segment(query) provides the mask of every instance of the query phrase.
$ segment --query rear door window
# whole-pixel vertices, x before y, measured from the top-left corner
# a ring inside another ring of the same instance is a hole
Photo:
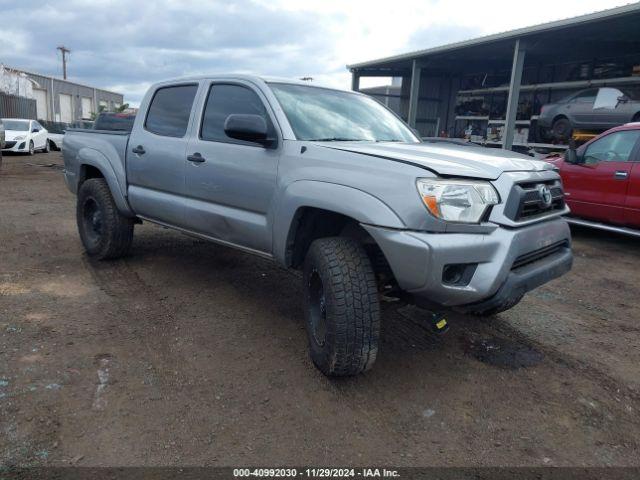
[[[154,95],[149,107],[145,124],[145,129],[158,135],[173,137],[183,137],[186,133],[189,121],[191,111],[198,86],[196,85],[180,85],[178,86],[164,87],[157,90]]]

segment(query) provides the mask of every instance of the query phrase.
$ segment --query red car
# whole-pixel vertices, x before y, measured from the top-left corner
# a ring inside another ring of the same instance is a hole
[[[640,236],[640,121],[613,128],[596,137],[576,150],[568,150],[563,157],[551,157],[544,159],[558,168],[563,181],[567,203],[571,209],[571,216],[566,219],[571,223],[590,226],[607,230],[623,232]]]

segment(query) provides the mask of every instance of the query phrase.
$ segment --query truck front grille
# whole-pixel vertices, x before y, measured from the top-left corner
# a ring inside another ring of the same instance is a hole
[[[508,200],[505,212],[506,216],[515,221],[522,221],[531,220],[565,210],[564,193],[560,182],[556,180],[546,181],[515,184],[513,188]]]
[[[567,239],[530,252],[517,257],[512,266],[512,270],[518,269],[561,251],[569,247]]]

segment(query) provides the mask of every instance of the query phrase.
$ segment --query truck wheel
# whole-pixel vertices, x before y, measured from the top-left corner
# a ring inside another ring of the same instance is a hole
[[[105,180],[101,178],[93,178],[85,181],[80,187],[77,200],[77,223],[80,236],[86,251],[89,256],[100,260],[117,258],[125,255],[128,251],[132,242],[134,226],[134,221],[120,214]]]
[[[327,376],[345,376],[359,374],[369,369],[376,359],[380,332],[380,310],[376,279],[370,261],[361,245],[353,239],[338,237],[316,239],[310,247],[305,260],[303,277],[306,325],[312,362]]]
[[[554,137],[558,140],[567,140],[572,137],[573,129],[571,123],[567,118],[559,118],[553,123],[552,128],[552,133]]]

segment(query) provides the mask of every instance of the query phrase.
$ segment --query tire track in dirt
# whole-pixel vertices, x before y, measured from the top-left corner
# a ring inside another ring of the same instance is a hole
[[[128,337],[125,341],[129,343],[137,343],[143,347],[147,361],[142,365],[145,384],[153,389],[151,398],[161,398],[164,388],[174,383],[172,373],[178,370],[180,363],[179,355],[172,347],[172,335],[177,325],[176,314],[180,309],[180,304],[163,302],[163,296],[142,280],[126,259],[109,262],[99,262],[91,260],[85,255],[82,261],[98,287],[113,300],[111,306],[119,321],[110,327],[122,326]],[[111,355],[109,351],[96,355],[96,361],[100,362],[106,356]],[[101,364],[102,372],[108,366]],[[104,376],[97,373],[101,381]],[[104,391],[109,382],[105,381]]]
[[[561,366],[572,370],[597,384],[604,386],[607,390],[614,391],[624,391],[624,394],[631,398],[636,402],[640,403],[640,392],[622,383],[621,381],[602,369],[595,363],[579,359],[568,354],[557,347],[537,341],[514,327],[506,321],[495,317],[492,322],[486,326],[501,336],[505,336],[522,344],[533,348],[543,353],[548,359]]]

